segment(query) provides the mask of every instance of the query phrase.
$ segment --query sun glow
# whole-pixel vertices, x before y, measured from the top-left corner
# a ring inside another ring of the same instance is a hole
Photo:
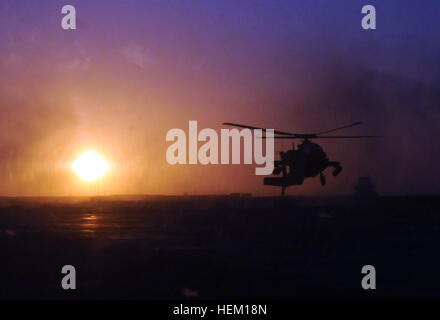
[[[85,152],[80,155],[80,157],[73,162],[72,167],[74,171],[80,178],[88,181],[92,181],[96,180],[100,178],[108,171],[109,167],[108,162],[103,159],[103,157],[93,152]]]

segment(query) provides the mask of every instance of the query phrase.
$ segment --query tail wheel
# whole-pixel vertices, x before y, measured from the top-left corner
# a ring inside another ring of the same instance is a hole
[[[335,169],[332,174],[334,175],[332,176],[336,176],[342,171],[342,167],[339,165],[338,164],[335,168]]]

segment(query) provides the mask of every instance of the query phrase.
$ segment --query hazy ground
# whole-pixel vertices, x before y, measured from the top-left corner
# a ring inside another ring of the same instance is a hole
[[[381,198],[361,203],[349,198],[256,198],[248,197],[208,196],[204,197],[72,198],[0,198],[0,298],[117,298],[176,299],[193,296],[203,299],[214,298],[355,298],[440,297],[440,259],[438,253],[440,234],[440,197]],[[365,291],[361,289],[361,267],[366,264],[375,265],[377,272],[377,291]],[[77,290],[68,292],[61,289],[61,267],[67,264],[75,265],[77,272]]]

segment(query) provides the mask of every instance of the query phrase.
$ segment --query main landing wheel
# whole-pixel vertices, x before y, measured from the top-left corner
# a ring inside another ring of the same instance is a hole
[[[285,196],[285,192],[286,188],[285,186],[282,186],[281,195],[284,196]]]

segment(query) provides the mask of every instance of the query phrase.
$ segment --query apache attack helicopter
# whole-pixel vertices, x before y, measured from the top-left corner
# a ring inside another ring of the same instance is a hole
[[[322,135],[328,133],[362,124],[362,122],[356,122],[351,124],[320,132],[316,133],[312,133],[302,134],[286,132],[274,130],[274,139],[303,139],[296,150],[294,144],[290,150],[280,152],[280,160],[274,160],[274,169],[272,174],[277,176],[281,174],[281,177],[268,177],[264,178],[264,185],[279,186],[282,188],[281,194],[285,196],[285,191],[288,186],[303,184],[305,178],[320,176],[320,181],[323,186],[326,184],[326,178],[323,171],[329,167],[333,168],[332,176],[337,176],[342,170],[341,162],[335,161],[330,161],[327,156],[322,147],[315,143],[311,142],[312,139],[341,139],[374,138],[380,138],[383,136],[330,136]],[[262,128],[233,123],[224,123],[222,124],[242,128],[267,130],[266,128]]]

